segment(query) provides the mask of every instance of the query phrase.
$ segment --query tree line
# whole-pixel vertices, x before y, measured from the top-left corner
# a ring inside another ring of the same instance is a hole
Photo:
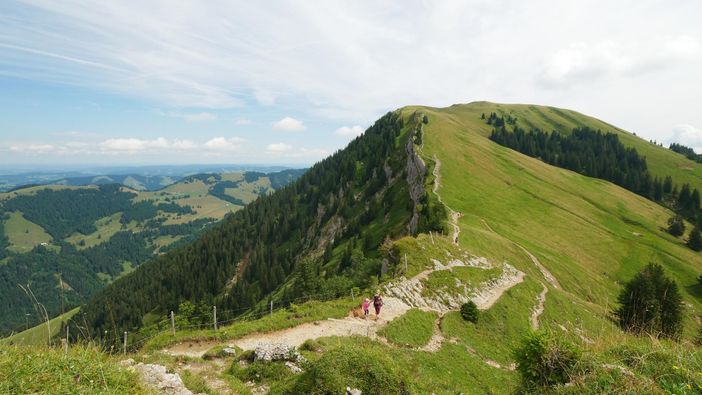
[[[603,179],[611,182],[639,195],[663,205],[676,213],[676,217],[671,219],[669,233],[678,236],[684,233],[684,218],[695,225],[686,244],[696,251],[702,250],[702,237],[700,237],[700,225],[702,221],[702,212],[700,208],[700,191],[686,183],[681,186],[674,184],[672,177],[668,176],[661,178],[650,174],[644,157],[640,156],[635,149],[624,146],[616,134],[592,129],[586,127],[574,128],[569,135],[556,132],[548,133],[538,129],[527,131],[514,124],[510,132],[505,125],[507,121],[493,113],[487,118],[493,125],[498,124],[503,126],[494,128],[490,136],[490,140],[529,156],[537,158],[549,164],[574,171],[587,176]]]
[[[685,157],[698,163],[702,163],[702,155],[695,152],[693,148],[681,144],[675,143],[670,143],[669,149],[673,151],[681,154],[685,156]]]

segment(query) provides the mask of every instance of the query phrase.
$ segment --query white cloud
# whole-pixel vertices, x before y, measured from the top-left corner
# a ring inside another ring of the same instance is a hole
[[[168,148],[170,143],[164,137],[160,137],[152,140],[148,140],[133,138],[115,138],[106,140],[99,145],[104,151],[131,152],[137,152],[152,149],[159,149]]]
[[[273,143],[268,145],[267,144],[266,151],[273,153],[279,153],[286,152],[292,150],[293,147],[287,144],[283,143]]]
[[[661,141],[670,129],[670,119],[702,125],[702,91],[693,87],[702,86],[700,1],[665,2],[632,0],[608,1],[505,0],[374,2],[369,1],[339,2],[178,2],[170,3],[130,0],[97,2],[34,0],[3,6],[0,27],[0,73],[2,77],[85,87],[93,91],[135,98],[155,105],[195,112],[227,107],[272,105],[283,114],[298,114],[306,108],[305,121],[311,125],[315,117],[333,119],[335,125],[368,125],[388,110],[411,104],[443,106],[476,100],[546,104],[576,109]]]
[[[185,114],[181,117],[187,121],[190,122],[209,121],[213,121],[218,119],[217,115],[210,113],[204,112],[200,112],[202,113],[190,114]]]
[[[83,138],[92,138],[99,137],[100,135],[96,133],[79,131],[63,131],[59,132],[55,132],[49,134],[57,137],[62,137]]]
[[[566,48],[557,51],[546,59],[543,69],[538,76],[539,81],[545,85],[567,85],[607,77],[631,77],[641,74],[673,67],[680,63],[696,57],[700,54],[700,42],[694,37],[684,35],[669,37],[656,37],[643,41],[639,39],[626,42],[609,40],[593,43],[575,43]]]
[[[357,125],[349,127],[350,126],[344,126],[337,129],[334,133],[339,136],[350,137],[355,137],[361,135],[364,131],[364,130],[361,126]]]
[[[674,127],[672,133],[665,141],[666,145],[676,142],[693,148],[697,154],[702,154],[702,130],[691,125],[687,124],[681,124]]]
[[[53,151],[57,148],[55,146],[50,144],[34,143],[20,143],[20,144],[9,145],[9,150],[14,152],[18,152],[32,154],[39,154],[48,153]]]
[[[179,140],[177,139],[173,141],[172,146],[175,150],[185,151],[194,150],[198,148],[198,145],[194,142],[190,140]]]
[[[274,123],[272,129],[276,131],[294,132],[295,131],[304,131],[306,128],[302,121],[290,117],[286,117]]]
[[[265,106],[271,106],[275,104],[275,100],[276,100],[275,96],[272,92],[265,90],[255,89],[254,92],[254,96],[258,103]]]
[[[175,118],[179,118],[189,122],[213,121],[218,119],[218,116],[215,114],[207,112],[192,113],[170,112],[165,112],[158,110],[156,112],[161,115],[163,115]]]
[[[296,158],[302,158],[315,160],[319,160],[324,158],[329,155],[329,151],[325,149],[317,148],[301,148],[296,151],[290,154],[289,157]]]
[[[221,137],[218,137],[211,139],[204,143],[204,147],[212,150],[219,151],[234,151],[240,149],[242,144],[246,141],[242,138],[236,137],[229,138]]]

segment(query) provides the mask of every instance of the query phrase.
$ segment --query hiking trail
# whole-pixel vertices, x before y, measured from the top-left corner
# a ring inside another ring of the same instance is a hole
[[[441,197],[438,193],[441,183],[441,176],[440,172],[441,166],[441,162],[437,156],[433,154],[433,159],[435,163],[433,171],[434,181],[432,192],[436,195],[440,203],[444,205],[449,212],[449,222],[453,229],[452,240],[454,244],[458,245],[459,241],[460,228],[458,224],[458,220],[462,215],[461,213],[454,210],[447,205],[443,202]]]
[[[537,303],[533,309],[530,318],[531,327],[534,331],[539,329],[539,317],[543,314],[545,306],[546,296],[548,289],[543,283],[543,291],[536,297]]]
[[[485,219],[481,219],[481,220],[488,230],[497,235],[504,238],[512,243],[519,248],[529,257],[532,262],[540,271],[547,282],[556,289],[560,290],[562,289],[557,279],[553,275],[539,260],[536,256],[535,256],[522,245],[512,240],[501,235],[497,232],[489,225]]]

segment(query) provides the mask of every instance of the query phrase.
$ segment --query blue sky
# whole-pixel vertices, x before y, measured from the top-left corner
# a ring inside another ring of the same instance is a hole
[[[310,164],[343,147],[383,113],[408,104],[443,106],[477,100],[546,104],[574,109],[603,119],[650,139],[681,142],[702,150],[702,29],[702,5],[699,1],[540,1],[467,1],[347,2],[140,1],[98,2],[90,1],[8,0],[0,3],[0,165],[35,164],[45,167],[70,164],[113,165],[211,163]]]

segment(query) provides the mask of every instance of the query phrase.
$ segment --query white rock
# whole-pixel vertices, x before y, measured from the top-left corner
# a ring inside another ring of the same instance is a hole
[[[163,394],[174,395],[192,395],[191,391],[187,389],[179,375],[176,373],[167,373],[166,367],[161,365],[140,363],[135,366],[135,370],[139,372],[147,385],[157,389]]]

